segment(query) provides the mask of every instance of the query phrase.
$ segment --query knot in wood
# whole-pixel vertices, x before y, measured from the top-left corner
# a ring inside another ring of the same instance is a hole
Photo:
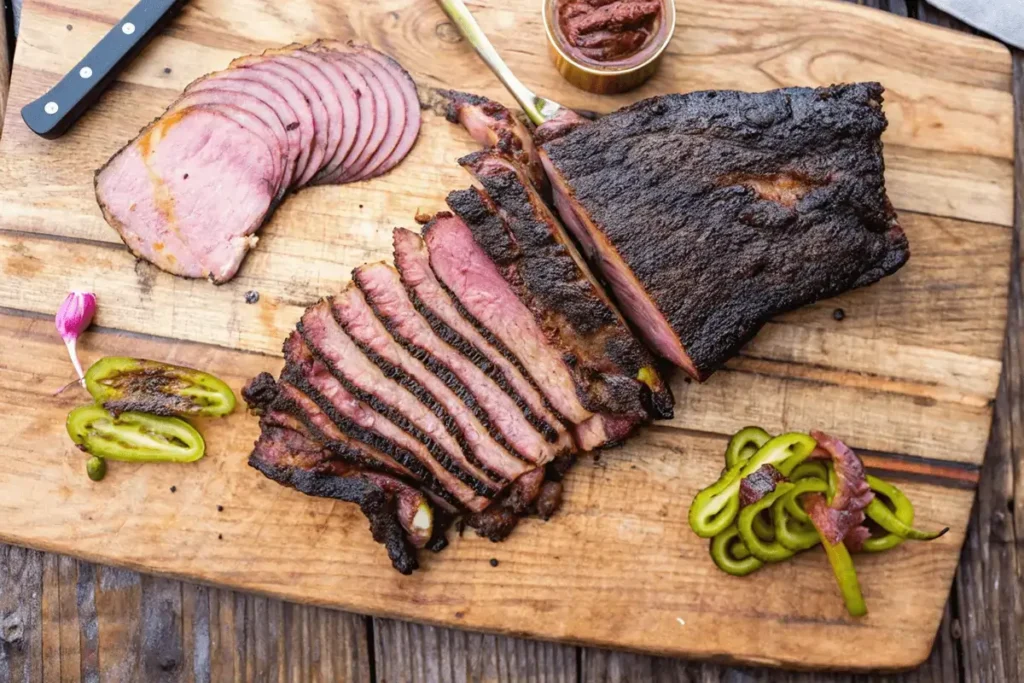
[[[21,616],[16,612],[4,616],[0,623],[0,641],[10,644],[16,644],[21,641],[24,633],[24,628]]]
[[[442,21],[437,24],[435,28],[435,33],[442,42],[453,44],[459,43],[463,40],[462,35],[452,23],[447,21]]]

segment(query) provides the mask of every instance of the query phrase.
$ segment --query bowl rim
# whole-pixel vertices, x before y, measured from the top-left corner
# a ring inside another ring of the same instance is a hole
[[[660,59],[671,42],[675,32],[677,16],[675,0],[660,0],[667,10],[668,28],[663,40],[654,52],[645,60],[639,64],[620,68],[597,68],[581,63],[566,53],[561,46],[549,19],[548,7],[559,0],[541,0],[541,9],[544,28],[549,44],[557,53],[563,59],[576,69],[595,76],[616,76],[629,74],[643,69]]]

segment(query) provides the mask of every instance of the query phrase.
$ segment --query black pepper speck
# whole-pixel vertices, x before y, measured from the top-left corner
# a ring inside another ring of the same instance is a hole
[[[259,292],[255,290],[250,290],[245,293],[245,302],[248,304],[254,304],[258,302],[260,298]]]
[[[221,512],[225,509],[224,508],[222,505],[218,505],[217,507],[217,511],[220,512]]]
[[[832,316],[834,320],[839,321],[843,321],[846,315],[845,312],[842,308],[836,308],[833,312]]]
[[[489,562],[491,567],[496,567],[499,565],[499,561],[495,558],[491,558]]]
[[[173,493],[175,493],[177,489],[175,485],[174,487],[173,484],[170,488],[170,492]]]
[[[66,28],[68,31],[72,31],[73,30],[73,26],[71,24],[67,24],[66,27]]]
[[[173,70],[169,67],[165,67],[163,70],[165,74],[170,74],[172,71]]]
[[[223,539],[223,535],[222,534],[218,534],[218,540],[222,540]]]

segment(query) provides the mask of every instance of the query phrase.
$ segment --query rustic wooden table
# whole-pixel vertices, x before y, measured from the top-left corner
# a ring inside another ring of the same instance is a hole
[[[994,683],[1024,681],[1024,298],[1021,285],[1020,232],[1024,214],[1024,51],[1014,53],[1014,90],[1018,136],[1016,170],[1016,232],[1004,372],[981,483],[962,560],[932,655],[918,671],[887,677],[855,677],[826,674],[795,674],[688,662],[471,633],[349,614],[143,575],[22,548],[0,545],[0,683],[48,681],[121,682],[322,681],[468,681],[473,680],[548,681],[688,681],[715,682],[872,680]],[[865,4],[960,30],[971,30],[919,0],[865,0]],[[0,122],[7,88],[4,15],[0,11]]]

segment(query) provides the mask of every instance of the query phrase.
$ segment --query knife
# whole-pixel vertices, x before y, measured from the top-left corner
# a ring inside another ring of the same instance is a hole
[[[140,0],[73,69],[42,97],[24,106],[21,111],[23,120],[32,131],[46,139],[54,139],[65,133],[92,104],[116,76],[141,50],[187,0]]]

